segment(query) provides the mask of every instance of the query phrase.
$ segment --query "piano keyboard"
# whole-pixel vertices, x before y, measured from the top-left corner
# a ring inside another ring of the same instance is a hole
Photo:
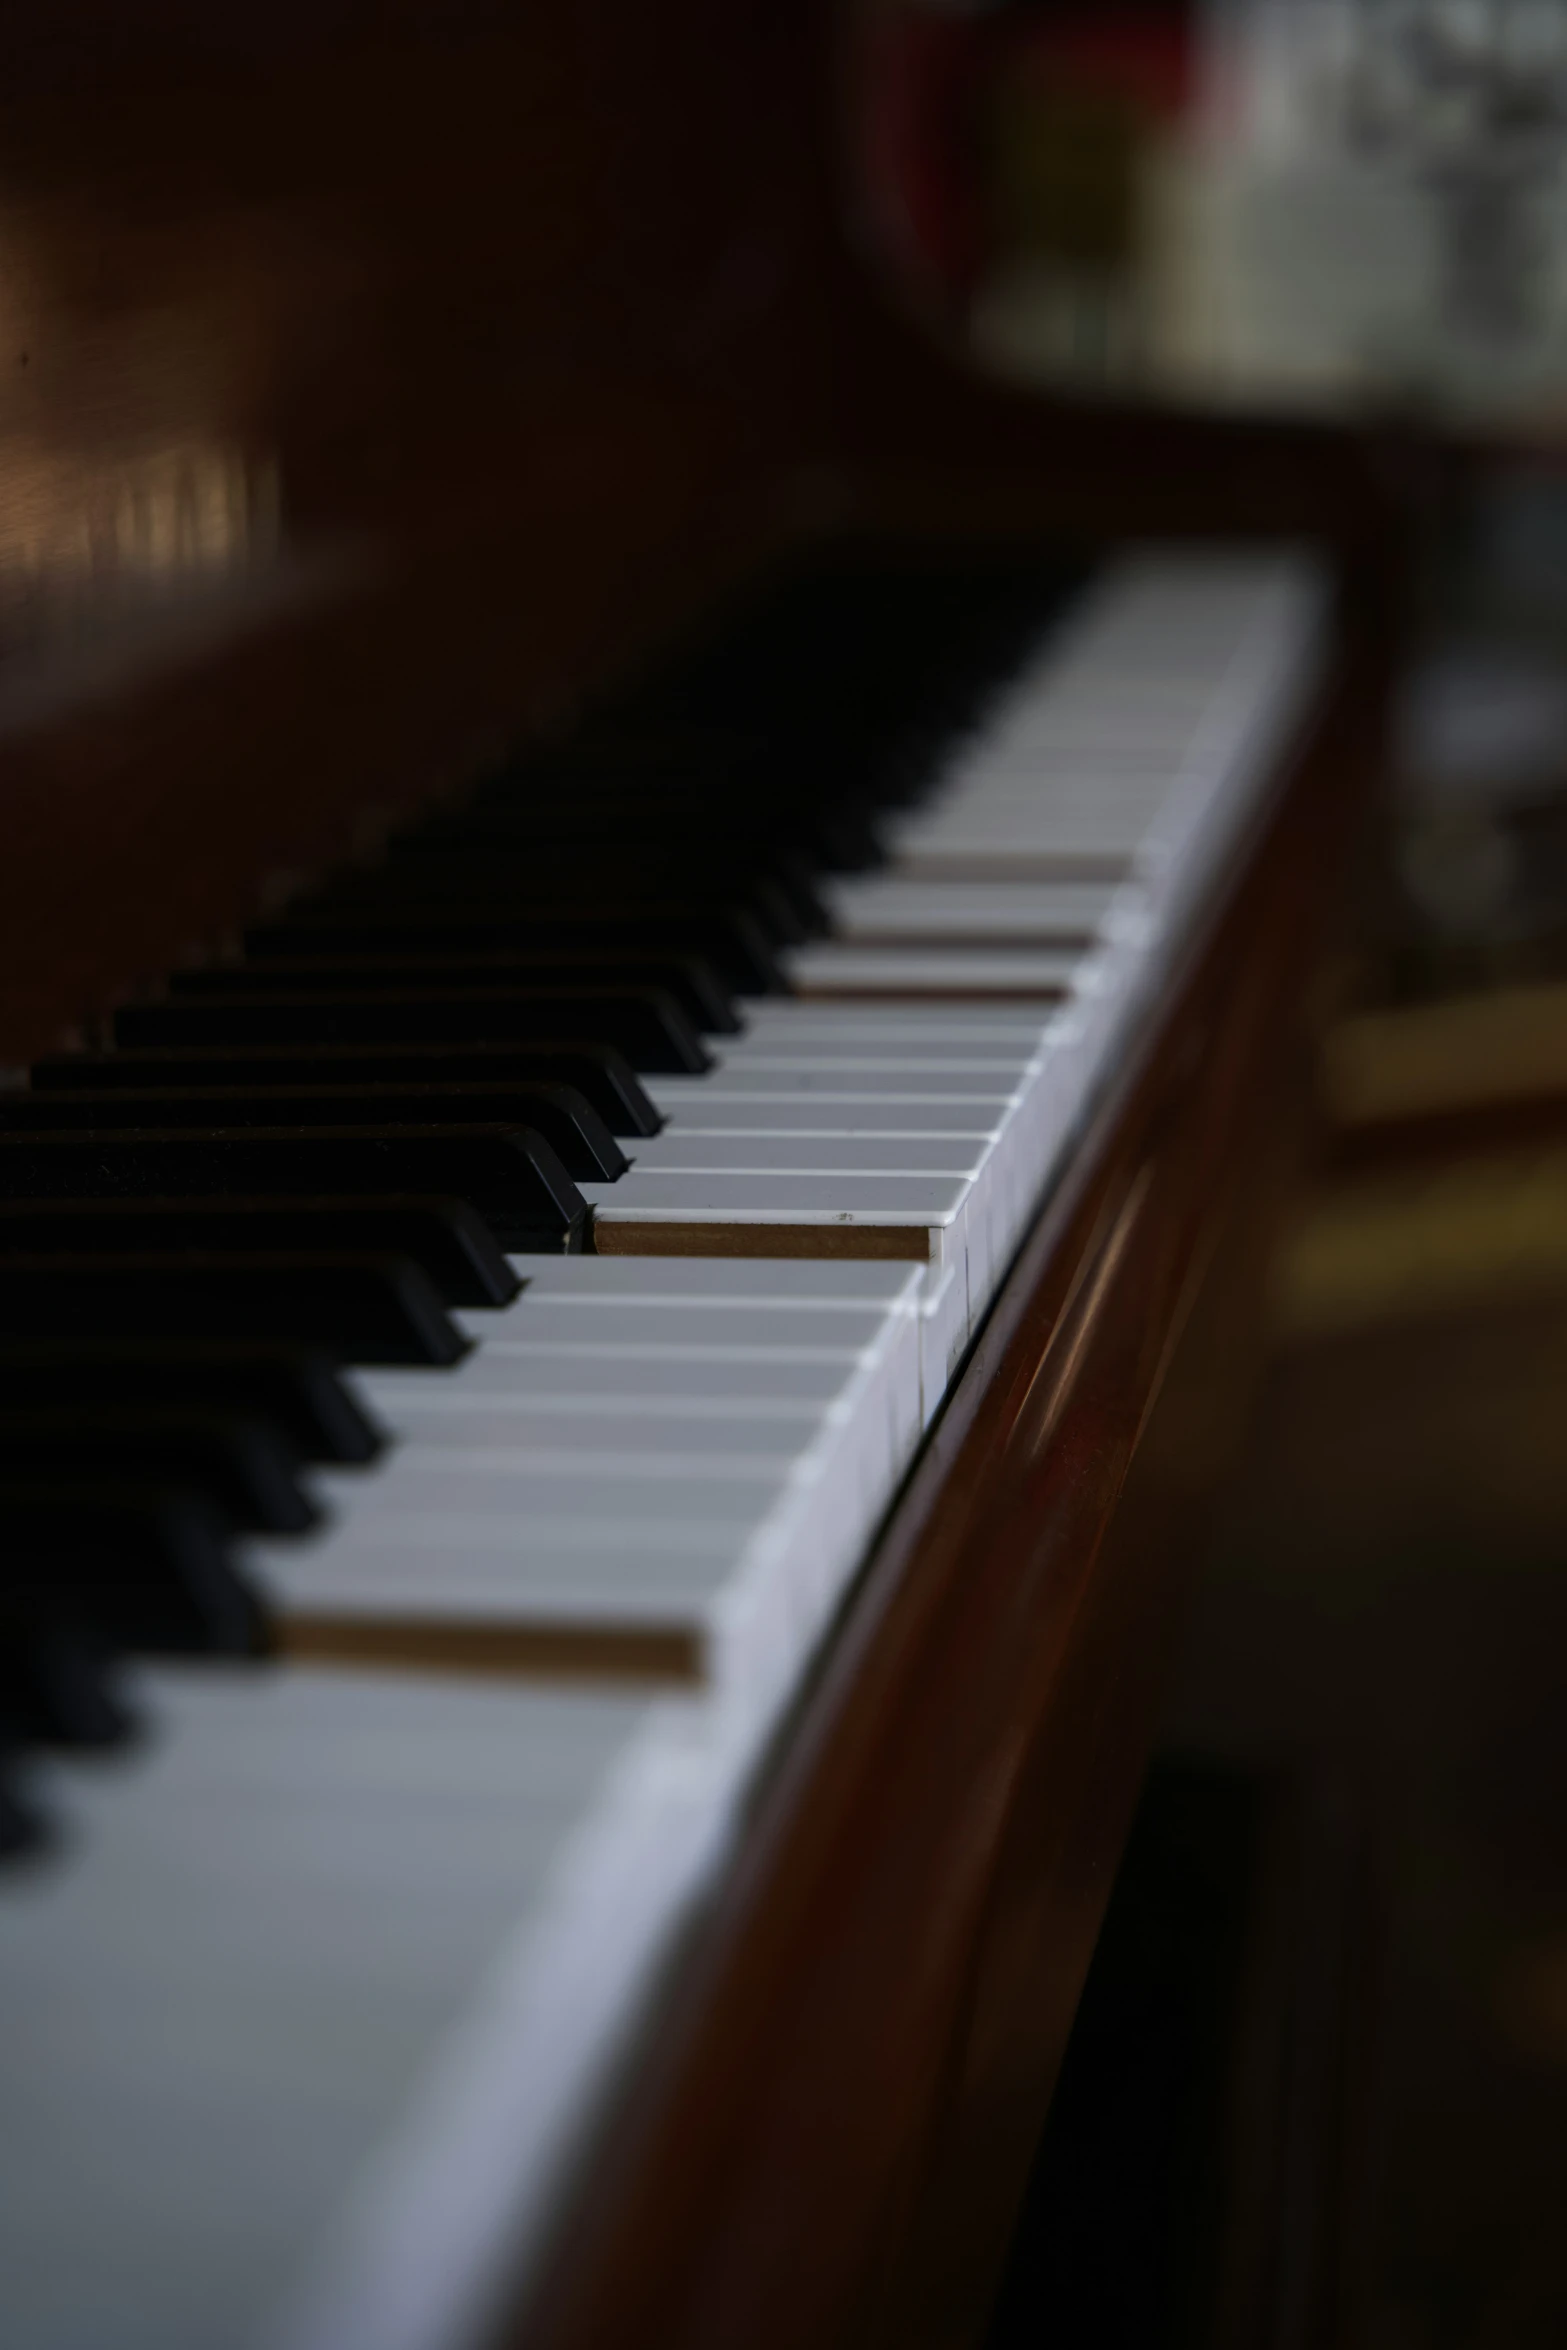
[[[492,2305],[543,2240],[684,1924],[739,1834],[748,1791],[1029,1225],[1253,826],[1315,682],[1326,599],[1309,559],[1252,554],[1128,559],[1080,594],[1018,565],[912,574],[848,569],[794,584],[700,652],[248,935],[239,950],[122,1009],[96,1047],[45,1061],[0,1102],[0,1834],[0,2070],[12,2119],[0,2157],[0,2332],[14,2350],[255,2342],[283,2350],[423,2350],[483,2341]]]
[[[317,1475],[329,1523],[303,1540],[252,1539],[246,1562],[288,1649],[299,1654],[576,1671],[760,1693],[791,1686],[913,1454],[921,1432],[920,1277],[912,1266],[586,1259],[528,1261],[524,1295],[505,1312],[463,1316],[476,1350],[448,1376],[395,1370],[356,1374],[358,1397],[394,1440],[377,1467]]]

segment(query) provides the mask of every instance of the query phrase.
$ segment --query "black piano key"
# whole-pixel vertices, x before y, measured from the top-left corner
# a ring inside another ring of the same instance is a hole
[[[776,828],[740,841],[706,839],[711,819],[701,811],[616,807],[541,829],[535,803],[485,811],[471,838],[491,837],[492,854],[479,871],[452,850],[421,856],[418,833],[395,837],[383,862],[338,871],[289,908],[286,920],[343,919],[417,914],[425,901],[448,918],[487,907],[501,920],[570,924],[578,936],[618,938],[614,918],[656,917],[668,907],[683,913],[679,928],[653,927],[641,943],[668,943],[672,934],[728,971],[736,954],[743,957],[730,981],[747,993],[757,977],[772,972],[771,955],[829,927],[818,883],[825,859],[809,843],[778,836]],[[769,959],[758,972],[754,960],[756,939],[765,943]],[[536,844],[527,858],[508,847],[513,838]],[[420,888],[420,867],[430,871],[430,890]]]
[[[744,854],[760,862],[790,847],[814,859],[819,819],[848,799],[886,803],[897,789],[887,755],[892,739],[869,749],[839,723],[806,739],[780,732],[742,783],[723,773],[653,769],[651,745],[587,745],[543,774],[522,772],[509,792],[491,787],[391,835],[386,851],[395,856],[404,841],[462,845],[472,840],[505,836],[571,843],[596,836],[612,859],[629,844],[675,839],[709,863]]]
[[[64,1625],[10,1632],[0,1624],[0,1721],[16,1739],[30,1743],[98,1751],[125,1743],[137,1728],[136,1716],[116,1686],[112,1662],[88,1633]]]
[[[249,1254],[265,1251],[406,1256],[419,1266],[447,1305],[501,1307],[515,1299],[521,1283],[487,1225],[461,1200],[376,1198],[298,1200],[0,1201],[0,1256],[60,1253],[168,1253],[178,1250]],[[114,1096],[117,1105],[131,1107],[128,1097]]]
[[[648,830],[639,838],[628,825],[615,836],[619,813],[611,808],[588,830],[549,837],[529,828],[513,838],[501,833],[481,846],[394,842],[381,862],[335,874],[304,902],[311,913],[467,905],[512,914],[539,904],[541,872],[552,876],[564,901],[583,899],[600,887],[612,901],[697,896],[715,903],[738,897],[768,908],[782,944],[797,924],[813,930],[820,922],[819,880],[824,873],[884,861],[873,834],[862,840],[860,823],[846,855],[839,811],[809,828],[804,837],[718,843],[697,839],[702,815],[684,810],[647,812]]]
[[[146,1332],[156,1337],[281,1339],[325,1347],[341,1360],[367,1363],[446,1365],[462,1358],[467,1344],[420,1269],[406,1258],[339,1255],[210,1255],[195,1253],[163,1256],[56,1255],[0,1260],[0,1328],[8,1338],[127,1338]]]
[[[207,1001],[188,999],[125,1006],[113,1018],[115,1042],[130,1047],[344,1044],[426,1044],[565,1042],[612,1043],[640,1072],[701,1075],[712,1065],[700,1037],[671,998],[657,989],[572,989],[499,991],[453,991],[430,995],[384,993],[234,997]]]
[[[220,1408],[277,1425],[306,1460],[361,1466],[377,1457],[385,1439],[338,1376],[336,1364],[327,1351],[284,1342],[176,1339],[160,1334],[128,1340],[0,1337],[0,1409],[81,1408],[128,1403]]]
[[[28,1633],[84,1625],[108,1645],[158,1653],[255,1655],[267,1646],[266,1620],[259,1600],[231,1560],[223,1516],[199,1494],[147,1481],[111,1483],[0,1478],[0,1623]]]
[[[569,1087],[539,1084],[479,1089],[460,1084],[398,1087],[353,1086],[273,1087],[264,1084],[145,1091],[134,1096],[125,1089],[0,1093],[0,1132],[102,1130],[120,1126],[274,1128],[416,1125],[499,1125],[530,1128],[544,1137],[574,1180],[609,1181],[626,1171],[626,1156],[593,1108]]]
[[[487,907],[499,918],[586,923],[594,940],[604,937],[606,917],[673,906],[711,917],[732,909],[758,927],[772,950],[821,931],[827,918],[819,887],[821,861],[805,847],[770,835],[736,842],[712,839],[709,818],[676,818],[677,833],[664,810],[610,811],[608,826],[600,812],[540,826],[535,798],[504,814],[508,825],[523,817],[539,837],[540,851],[530,862],[511,854],[490,874],[462,873],[461,888],[439,858],[432,859],[433,887],[420,891],[417,855],[392,854],[397,841],[418,839],[418,834],[395,835],[381,860],[337,869],[290,902],[282,919],[346,918],[441,911],[448,916]],[[692,945],[724,964],[718,942],[709,934]]]
[[[448,1195],[466,1201],[507,1248],[547,1252],[579,1248],[587,1221],[585,1204],[546,1141],[526,1128],[397,1126],[361,1128],[175,1130],[138,1128],[88,1134],[0,1133],[0,1200],[287,1197]]]
[[[797,929],[814,932],[824,919],[819,880],[841,863],[832,833],[818,824],[738,839],[712,838],[704,811],[647,807],[637,814],[612,807],[553,830],[532,821],[514,835],[499,834],[484,844],[484,855],[467,843],[423,849],[414,836],[392,840],[380,862],[341,870],[320,883],[293,911],[341,913],[471,905],[509,914],[549,910],[552,893],[563,905],[593,902],[598,892],[608,904],[697,899],[712,904],[740,901],[761,914],[777,944],[789,943]]]
[[[617,904],[563,905],[558,897],[542,896],[506,915],[465,914],[458,908],[423,916],[416,906],[404,912],[309,916],[304,910],[246,932],[243,945],[249,962],[347,955],[509,954],[614,943],[628,950],[667,950],[703,956],[735,994],[779,993],[783,985],[776,949],[804,936],[804,926],[792,919],[781,933],[775,912],[765,906],[624,900]]]
[[[568,949],[550,952],[382,954],[215,964],[179,970],[170,975],[166,985],[171,999],[222,997],[247,994],[390,993],[406,995],[453,991],[497,991],[563,986],[656,988],[676,1001],[688,1022],[701,1033],[734,1034],[742,1027],[731,995],[712,967],[700,956]]]
[[[0,1411],[0,1478],[152,1478],[205,1494],[235,1527],[280,1533],[303,1532],[316,1523],[319,1514],[299,1482],[299,1462],[284,1436],[268,1423],[208,1409],[132,1405]]]
[[[15,1861],[36,1853],[47,1844],[47,1832],[39,1814],[4,1776],[0,1774],[0,1860]],[[3,1653],[4,1635],[0,1633],[0,1657]],[[9,1758],[0,1757],[0,1763]]]
[[[425,852],[458,856],[478,845],[597,847],[614,869],[628,865],[628,847],[677,845],[690,853],[696,870],[721,870],[748,860],[762,868],[781,851],[812,855],[820,814],[857,790],[851,777],[835,776],[833,754],[814,744],[791,760],[789,781],[778,785],[754,777],[740,797],[727,782],[697,775],[660,777],[638,771],[637,754],[617,757],[611,768],[535,778],[509,794],[490,791],[390,835],[381,852],[389,862]],[[818,796],[801,793],[801,760],[824,789]]]
[[[193,1088],[352,1087],[370,1090],[472,1085],[479,1089],[537,1084],[563,1087],[582,1097],[614,1138],[648,1137],[660,1131],[662,1121],[627,1059],[612,1047],[545,1043],[537,1045],[449,1045],[436,1050],[395,1045],[138,1050],[60,1054],[34,1064],[30,1090],[40,1096],[80,1090],[180,1091]]]

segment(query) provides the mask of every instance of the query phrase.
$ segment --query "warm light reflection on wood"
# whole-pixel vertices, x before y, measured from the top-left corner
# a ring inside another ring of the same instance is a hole
[[[197,440],[115,460],[76,458],[20,438],[0,439],[0,608],[9,622],[30,618],[43,623],[245,570],[274,553],[279,536],[276,470],[233,448]]]

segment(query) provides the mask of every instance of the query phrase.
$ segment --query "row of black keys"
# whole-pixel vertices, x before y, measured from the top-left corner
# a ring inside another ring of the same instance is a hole
[[[123,1652],[254,1653],[266,1644],[264,1617],[232,1559],[237,1532],[304,1530],[313,1515],[302,1473],[309,1462],[364,1463],[380,1443],[336,1373],[343,1363],[450,1365],[466,1351],[453,1306],[504,1306],[519,1286],[504,1250],[580,1247],[586,1218],[571,1172],[610,1178],[626,1163],[620,1144],[660,1123],[632,1065],[617,1048],[584,1042],[518,1046],[225,1055],[75,1055],[36,1067],[31,1090],[0,1095],[0,1746],[103,1743],[125,1735],[111,1664]],[[0,1782],[0,1849],[34,1845],[39,1823]]]
[[[504,1251],[578,1248],[588,1220],[576,1184],[622,1172],[624,1143],[659,1126],[638,1072],[699,1073],[711,1064],[704,1038],[737,1030],[736,998],[780,989],[782,951],[824,928],[820,875],[873,861],[878,813],[916,790],[1039,608],[1008,575],[988,604],[947,577],[869,594],[848,578],[791,591],[696,662],[672,669],[567,743],[506,770],[244,941],[239,959],[177,973],[161,994],[116,1014],[110,1047],[40,1063],[27,1091],[0,1095],[0,1742],[113,1738],[124,1727],[100,1663],[127,1650],[253,1650],[266,1628],[231,1559],[236,1529],[298,1530],[310,1522],[304,1464],[369,1460],[379,1442],[335,1372],[343,1362],[450,1364],[464,1351],[452,1305],[503,1305],[517,1288]],[[0,1793],[0,1841],[23,1839],[29,1823]]]

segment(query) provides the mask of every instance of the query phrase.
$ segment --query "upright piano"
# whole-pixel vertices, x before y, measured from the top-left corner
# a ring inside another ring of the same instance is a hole
[[[1137,1791],[1189,1567],[1255,1363],[1271,1219],[1295,1158],[1323,935],[1375,747],[1387,470],[1327,432],[1074,410],[980,383],[870,267],[856,203],[851,21],[829,5],[203,7],[57,0],[8,10],[0,135],[0,1830],[0,2335],[16,2350],[378,2350],[980,2340]]]

